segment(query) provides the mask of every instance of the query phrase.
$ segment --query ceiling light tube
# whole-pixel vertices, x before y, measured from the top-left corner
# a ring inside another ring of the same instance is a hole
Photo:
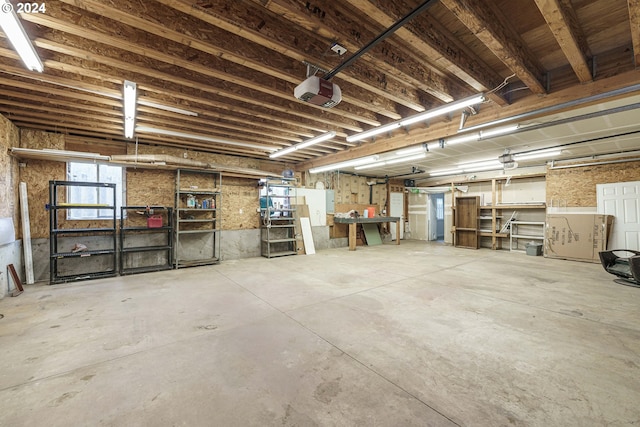
[[[301,143],[291,146],[270,154],[269,158],[276,158],[300,149],[303,149],[308,147],[330,139],[336,136],[336,132],[331,131],[326,133],[310,139]]]
[[[457,101],[452,102],[444,105],[402,120],[401,121],[401,126],[406,126],[440,116],[478,104],[485,100],[484,94],[479,94]]]
[[[518,129],[520,125],[516,124],[517,125],[513,125],[500,128],[495,128],[487,130],[482,130],[479,132],[480,136],[480,139],[484,139],[488,138],[502,135],[510,133]]]
[[[125,138],[133,138],[134,134],[136,113],[136,95],[137,87],[135,82],[125,80],[124,83],[123,93],[124,113],[124,130]]]
[[[426,157],[426,153],[419,153],[421,154],[417,154],[409,156],[398,158],[387,160],[386,163],[387,165],[405,162],[417,160],[422,159]]]
[[[293,152],[297,150],[295,146],[289,146],[278,151],[270,154],[269,157],[272,158],[276,158]]]
[[[554,157],[562,154],[562,150],[556,149],[550,150],[543,150],[529,153],[515,154],[513,156],[514,160],[529,160],[534,159]]]
[[[295,145],[296,149],[302,149],[328,140],[331,139],[336,136],[336,132],[335,131],[331,131],[326,133],[310,139],[299,144]]]
[[[353,135],[347,137],[346,140],[348,142],[354,142],[362,140],[377,135],[394,130],[402,126],[399,122],[394,122],[389,124],[374,128],[370,130]]]
[[[39,72],[43,72],[43,65],[36,51],[35,50],[10,2],[6,0],[0,0],[0,26],[16,52],[17,52],[27,69]]]
[[[265,151],[273,151],[275,148],[262,145],[254,144],[211,137],[205,135],[188,133],[144,126],[137,126],[135,131],[140,132],[153,133],[161,135],[183,138],[208,142],[220,143],[222,144],[250,148]]]
[[[463,171],[463,170],[458,168],[458,169],[441,170],[435,171],[429,173],[430,176],[437,176],[452,175],[460,173],[464,172]]]
[[[372,168],[379,167],[386,165],[388,163],[385,161],[382,161],[378,162],[362,165],[354,167],[355,170],[361,170],[368,169]]]
[[[344,168],[357,166],[378,161],[380,156],[375,155],[362,158],[355,159],[343,162],[322,166],[315,168],[309,169],[309,173],[313,174]]]
[[[458,163],[459,167],[466,170],[466,169],[475,167],[492,166],[499,166],[502,164],[499,160],[495,159],[489,159],[491,160],[480,161],[470,162]]]
[[[481,171],[494,170],[501,169],[505,166],[501,163],[496,161],[496,164],[480,166],[468,167],[464,167],[463,170],[465,172],[474,172]]]
[[[477,133],[473,133],[466,135],[457,136],[450,138],[446,138],[445,141],[446,146],[469,142],[474,142],[479,140],[479,133],[475,132]]]
[[[428,150],[426,144],[421,144],[420,146],[403,149],[397,151],[394,153],[398,156],[403,156],[422,153]]]

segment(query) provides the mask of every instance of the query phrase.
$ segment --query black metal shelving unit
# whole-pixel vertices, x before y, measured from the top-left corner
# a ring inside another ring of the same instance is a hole
[[[117,274],[116,267],[116,185],[108,183],[76,182],[72,181],[54,181],[49,181],[49,203],[47,207],[49,211],[50,221],[50,284],[62,283],[74,280],[82,280],[114,276]],[[98,219],[94,221],[110,223],[111,227],[69,228],[61,228],[65,222],[59,216],[71,209],[89,209],[110,210],[112,214],[108,219]],[[111,190],[111,196],[108,204],[73,204],[59,201],[60,195],[59,189],[70,187],[90,187]],[[87,249],[74,252],[72,248],[68,250],[61,250],[62,238],[74,236],[77,242],[103,236],[104,247],[98,248],[90,248],[94,245],[86,245]],[[87,258],[99,256],[103,257],[110,256],[111,260],[106,264],[85,262]],[[61,262],[71,262],[74,266],[65,266],[76,273],[60,274]],[[97,267],[100,269],[91,271],[90,267]],[[77,272],[86,266],[87,271]],[[80,263],[81,258],[84,262]]]
[[[176,173],[175,212],[175,221],[174,268],[178,268],[216,264],[220,262],[220,253],[221,249],[220,240],[221,225],[220,208],[222,202],[221,191],[221,173],[207,171],[184,169],[178,169]],[[203,185],[194,185],[196,182]]]
[[[120,218],[119,263],[119,274],[124,275],[173,269],[173,208],[162,206],[122,206]],[[136,257],[141,253],[145,253],[145,257]],[[129,265],[135,260],[136,266]],[[161,221],[161,225],[155,224]]]

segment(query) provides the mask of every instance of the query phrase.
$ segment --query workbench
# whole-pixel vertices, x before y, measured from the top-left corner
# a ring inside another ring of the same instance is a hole
[[[400,245],[400,225],[401,217],[379,217],[367,218],[362,217],[354,218],[353,217],[347,218],[334,217],[334,223],[343,224],[349,224],[349,230],[348,240],[349,244],[349,251],[356,251],[356,224],[373,223],[379,223],[396,222],[396,244]]]

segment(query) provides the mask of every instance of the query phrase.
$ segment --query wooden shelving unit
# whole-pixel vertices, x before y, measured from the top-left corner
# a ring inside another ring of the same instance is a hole
[[[502,203],[502,185],[499,179],[491,179],[491,204],[483,206],[478,205],[477,221],[478,225],[474,227],[473,219],[468,217],[469,213],[461,214],[457,199],[471,199],[475,197],[454,197],[453,214],[453,238],[454,246],[465,247],[473,247],[473,229],[477,228],[478,246],[480,248],[480,238],[491,238],[491,250],[502,249],[503,240],[511,238],[511,223],[517,220],[518,213],[526,211],[542,210],[542,219],[546,211],[546,203]],[[460,229],[460,220],[466,221],[465,226]],[[539,225],[540,221],[527,221]],[[475,212],[475,207],[470,209]],[[509,248],[513,247],[510,242]],[[467,204],[472,203],[467,200]],[[462,210],[467,209],[463,206]]]
[[[479,196],[472,196],[468,197],[455,197],[455,203],[453,207],[454,211],[454,246],[466,248],[478,249],[480,244],[479,234],[480,200]]]

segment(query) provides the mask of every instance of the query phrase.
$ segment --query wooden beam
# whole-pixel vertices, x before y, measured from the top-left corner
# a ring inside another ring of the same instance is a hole
[[[153,12],[135,6],[128,0],[60,0],[80,8],[103,16],[126,25],[183,45],[195,50],[211,55],[211,59],[221,63],[214,68],[221,70],[226,70],[224,79],[263,92],[266,86],[275,87],[266,83],[271,78],[280,79],[297,86],[305,77],[306,67],[302,64],[292,64],[288,57],[285,62],[280,55],[265,55],[259,45],[252,46],[244,40],[240,44],[233,33],[226,33],[217,28],[203,25],[203,21],[187,16],[178,16],[175,9],[169,9],[157,3],[149,3],[148,7],[153,7]],[[362,92],[362,88],[358,91],[344,91],[343,102],[381,114],[386,112],[384,108],[376,107],[384,103],[372,104],[350,94]],[[294,76],[284,71],[292,69],[297,65],[300,73]],[[259,73],[263,74],[261,78],[244,78],[241,76],[252,76]],[[271,96],[283,96],[283,91],[277,91]],[[292,97],[293,85],[286,95]],[[144,43],[146,39],[138,39],[138,43]],[[198,61],[197,57],[192,59],[192,63]],[[234,45],[242,48],[233,49]],[[83,16],[83,22],[88,19]]]
[[[587,56],[590,56],[588,45],[580,27],[574,10],[571,4],[565,1],[557,0],[535,0],[538,7],[560,47],[581,83],[585,83],[592,80],[591,72],[587,60]]]
[[[97,102],[108,105],[121,111],[122,106],[120,90],[110,90],[78,79],[74,80],[50,74],[52,69],[63,70],[83,77],[100,78],[102,82],[114,80],[121,84],[122,78],[109,77],[103,73],[98,73],[83,67],[72,66],[47,59],[45,63],[49,74],[45,76],[33,74],[21,67],[14,67],[3,64],[2,68],[6,73],[28,79],[32,79],[38,83],[30,84],[14,80],[17,86],[28,90],[43,91],[44,87],[47,94],[68,97],[78,100]],[[174,96],[184,101],[190,101],[192,106],[201,113],[201,117],[211,117],[217,120],[224,120],[248,126],[255,126],[259,124],[259,128],[285,131],[294,126],[318,132],[325,132],[326,130],[306,121],[292,120],[286,116],[278,117],[278,114],[257,111],[222,103],[205,95],[194,84],[193,91],[183,87],[179,93],[173,92]],[[168,93],[165,89],[174,87],[172,82],[165,82],[163,87],[148,85],[144,83],[139,84],[138,88],[148,93],[153,92],[161,94]],[[90,93],[102,95],[93,97],[84,95],[80,98],[75,90],[62,90],[43,86],[42,82],[69,88],[79,88]],[[301,137],[307,138],[313,136],[305,131],[291,130]],[[268,124],[275,118],[281,123],[280,127]],[[215,110],[200,108],[200,104],[215,108]],[[337,131],[337,136],[346,137],[345,133]],[[246,119],[239,117],[237,113],[247,115]],[[5,50],[0,49],[0,55],[5,54]],[[145,111],[145,107],[139,107],[139,111]],[[225,110],[236,114],[224,114]],[[183,121],[183,116],[179,115],[178,120]],[[353,144],[340,142],[344,145],[348,146]],[[14,83],[3,83],[10,86]],[[173,105],[179,102],[172,100]],[[223,111],[218,114],[217,109]],[[0,85],[4,81],[0,79]],[[159,114],[163,110],[157,110]]]
[[[426,12],[410,22],[404,27],[396,31],[396,36],[410,46],[414,57],[427,58],[428,62],[449,73],[469,85],[476,91],[490,91],[501,83],[504,79],[485,63],[470,49],[461,42],[446,28]],[[372,2],[366,2],[358,0],[348,0],[352,7],[358,10],[384,27],[389,27],[402,18],[404,13],[398,2],[388,2],[384,4],[384,10]],[[500,105],[507,105],[506,100],[497,94],[491,94],[495,102]],[[429,84],[428,80],[425,84]]]
[[[246,89],[237,91],[216,89],[216,94],[243,102],[284,112],[289,116],[296,115],[309,119],[348,128],[359,128],[348,123],[341,123],[348,119],[377,126],[380,122],[362,115],[362,110],[352,113],[346,105],[340,109],[327,110],[294,100],[292,95],[293,87],[282,88],[275,82],[269,85],[254,82],[243,77],[237,77],[220,70],[227,68],[222,65],[217,68],[198,63],[194,60],[176,57],[177,53],[170,55],[150,46],[146,47],[139,42],[135,42],[111,36],[103,32],[91,30],[87,28],[70,24],[66,20],[55,17],[56,11],[49,6],[47,14],[31,14],[25,19],[35,23],[89,40],[94,43],[89,44],[85,41],[81,48],[69,47],[70,39],[62,37],[66,43],[55,43],[57,52],[92,61],[100,59],[102,64],[127,64],[124,71],[138,64],[136,68],[147,70],[142,75],[149,74],[156,69],[168,69],[167,65],[181,67],[182,71],[176,70],[174,75],[155,71],[156,75],[161,74],[166,81],[186,81],[178,76],[189,74],[185,70],[191,71],[205,77],[197,84],[204,89],[202,82],[215,78],[234,85],[238,85]],[[127,58],[127,61],[94,53],[96,42],[126,51],[118,54],[120,58]],[[297,102],[299,107],[292,109],[274,104],[276,98],[288,102]],[[38,39],[35,44],[47,49],[53,49],[53,44],[44,39]],[[98,21],[91,26],[103,29],[102,21]],[[247,88],[256,92],[254,96],[246,96]],[[257,82],[264,82],[268,76],[254,78]],[[249,71],[239,72],[239,76],[246,76]],[[127,51],[141,56],[137,58],[127,53]],[[149,58],[143,65],[140,58]],[[151,61],[159,61],[165,64],[156,64]],[[84,22],[90,18],[83,18]]]
[[[296,25],[323,36],[326,40],[337,40],[353,54],[367,42],[374,39],[378,34],[369,31],[363,26],[363,22],[352,19],[353,13],[344,9],[338,1],[315,0],[312,7],[296,0],[274,0],[267,2],[254,0],[254,2],[262,5],[274,13],[279,15]],[[398,92],[389,86],[395,80],[410,83],[442,102],[450,102],[458,97],[467,96],[469,92],[440,72],[427,66],[422,58],[419,59],[398,48],[388,41],[384,41],[362,57],[363,60],[386,73],[386,81],[385,90],[382,96],[389,96],[389,92]],[[362,66],[362,62],[357,62],[339,75],[342,79],[352,78],[360,79],[369,72]],[[359,7],[366,7],[369,2],[356,2]],[[383,24],[381,31],[395,22],[388,25]],[[422,111],[426,109],[421,104],[420,109],[413,110]],[[364,9],[363,15],[371,17]]]
[[[339,57],[327,55],[327,51],[330,46],[329,40],[336,40],[340,31],[346,31],[348,17],[343,14],[339,15],[340,22],[330,31],[334,32],[328,37],[327,22],[336,19],[336,13],[331,9],[326,10],[320,18],[298,2],[285,1],[279,2],[254,2],[258,10],[251,10],[246,2],[242,3],[232,0],[218,1],[216,10],[203,7],[188,1],[178,0],[157,0],[160,2],[246,39],[250,41],[278,52],[299,62],[309,61],[326,69],[332,69]],[[423,111],[422,103],[418,94],[408,85],[402,70],[392,69],[391,74],[381,61],[374,61],[361,66],[360,72],[347,72],[340,74],[339,80],[348,82],[358,88],[373,92],[383,99],[387,99],[417,111]],[[390,111],[380,111],[379,114],[398,120],[400,116],[386,114]],[[307,31],[307,37],[299,37],[302,29]],[[225,16],[218,15],[217,10],[225,10]],[[262,6],[274,13],[263,13]],[[254,18],[256,12],[262,17],[259,21]],[[293,15],[297,16],[294,22],[290,19]],[[233,15],[233,20],[228,19]]]
[[[630,26],[632,39],[634,58],[634,63],[636,67],[640,67],[640,0],[628,0],[628,5],[630,22]]]
[[[605,78],[554,92],[542,97],[533,94],[515,104],[504,107],[491,106],[491,103],[478,114],[469,119],[467,126],[473,126],[492,121],[507,118],[546,107],[564,103],[622,88],[637,84],[640,79],[639,70],[633,70],[609,78]],[[456,135],[458,130],[458,123],[450,122],[441,122],[432,125],[428,128],[415,128],[404,134],[399,134],[391,138],[381,139],[373,143],[366,143],[332,156],[328,156],[296,165],[296,170],[300,171],[333,163],[345,161],[380,153],[399,149],[425,142],[434,141]],[[596,104],[602,101],[595,101],[591,104]],[[526,120],[534,119],[536,117],[530,117]]]
[[[441,0],[441,4],[445,6],[515,74],[533,93],[541,95],[547,93],[542,82],[544,78],[543,68],[535,57],[529,52],[519,34],[512,29],[510,24],[499,11],[491,7],[490,3],[474,0]]]

